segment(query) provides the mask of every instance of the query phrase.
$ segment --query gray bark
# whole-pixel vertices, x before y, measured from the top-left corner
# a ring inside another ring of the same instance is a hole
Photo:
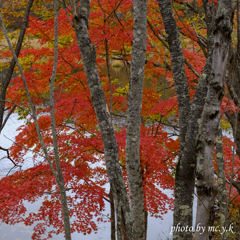
[[[72,0],[71,3],[73,14],[73,22],[78,44],[80,50],[87,79],[90,91],[92,101],[95,111],[104,146],[105,161],[109,180],[115,201],[115,206],[117,217],[117,229],[118,239],[132,239],[132,221],[127,192],[121,169],[119,164],[118,149],[113,127],[112,128],[111,119],[106,102],[105,95],[101,83],[97,67],[96,58],[96,51],[90,40],[88,32],[88,26],[90,7],[90,0],[81,0],[79,8],[74,0]]]
[[[228,120],[230,123],[233,130],[234,140],[235,143],[237,147],[236,152],[238,155],[239,157],[240,155],[240,125],[239,127],[240,123],[240,117],[239,113],[236,120],[236,115],[234,113],[230,113],[228,110],[227,112],[225,112],[226,117],[227,115]]]
[[[225,179],[225,175],[224,158],[223,147],[222,132],[221,121],[218,128],[218,129],[216,133],[216,150],[217,166],[218,178],[219,192],[218,201],[219,199],[220,215],[220,219],[221,227],[226,227],[228,213],[227,198],[227,193]],[[224,232],[222,236],[222,240],[228,240],[229,238],[229,234],[228,232]]]
[[[134,239],[144,240],[146,239],[144,198],[143,190],[140,155],[140,137],[141,117],[142,103],[143,83],[145,63],[147,32],[147,0],[133,0],[134,27],[133,40],[129,87],[128,106],[127,124],[126,147],[126,164],[130,197],[130,206],[133,223],[133,233]]]
[[[214,203],[218,188],[214,178],[214,172],[212,158],[215,139],[215,133],[218,127],[220,118],[220,107],[224,93],[225,75],[227,66],[229,45],[233,23],[234,7],[233,5],[234,1],[224,0],[218,2],[218,6],[214,29],[213,63],[213,70],[209,80],[208,90],[199,128],[199,134],[197,142],[197,188],[198,200],[197,209],[196,226],[200,226],[204,228],[204,232],[196,231],[196,240],[209,239],[208,227],[210,211]]]
[[[238,53],[239,55],[238,50],[235,50],[232,43],[231,43],[229,51],[229,60],[227,70],[227,76],[226,81],[227,79],[227,85],[229,93],[236,106],[239,106],[240,92],[239,77],[240,71]],[[237,147],[236,152],[240,157],[240,115],[238,114],[236,118],[236,113],[231,113],[230,111],[226,111],[225,114],[227,117],[233,129],[234,141]]]
[[[188,85],[186,78],[184,63],[184,58],[183,54],[181,41],[179,36],[179,32],[176,24],[172,8],[170,0],[158,0],[158,2],[166,31],[169,48],[171,55],[172,66],[174,82],[177,95],[179,110],[179,115],[180,137],[180,153],[184,147],[185,137],[187,128],[187,124],[191,103]]]
[[[113,194],[111,188],[110,189],[109,195],[110,205],[110,212],[111,216],[110,214],[111,224],[111,240],[116,240],[116,236],[115,221],[115,212],[114,201]]]
[[[239,104],[238,101],[240,94],[240,93],[239,73],[240,73],[238,50],[234,49],[233,43],[231,42],[229,50],[229,57],[227,69],[227,84],[229,92],[231,97],[237,106]]]
[[[162,15],[167,35],[168,35],[168,42],[170,50],[174,81],[179,102],[179,123],[181,128],[180,135],[180,149],[179,160],[177,165],[175,183],[174,223],[174,227],[178,225],[188,227],[192,225],[192,208],[195,178],[196,157],[195,148],[195,141],[198,131],[199,121],[203,108],[207,90],[206,85],[209,76],[211,72],[212,52],[211,50],[212,44],[210,25],[211,19],[210,14],[206,14],[206,21],[208,24],[208,58],[202,74],[199,80],[199,83],[193,99],[192,105],[190,107],[190,100],[187,80],[185,75],[183,54],[178,31],[172,10],[171,5],[169,0],[162,1],[158,1]],[[192,239],[192,233],[187,231],[175,231],[172,239]]]
[[[194,96],[193,102],[191,108],[189,115],[189,123],[185,139],[185,144],[184,148],[182,152],[181,159],[179,156],[179,161],[176,168],[175,187],[174,217],[174,225],[175,227],[178,223],[182,226],[192,226],[192,212],[193,196],[195,184],[196,155],[195,148],[195,140],[197,136],[199,126],[199,122],[203,108],[206,94],[207,92],[206,84],[211,71],[211,52],[210,54],[202,74],[200,78],[198,86]],[[192,239],[192,233],[186,232],[179,232],[175,231],[173,239]]]
[[[59,153],[58,150],[57,133],[56,129],[55,112],[55,97],[54,84],[56,77],[57,73],[58,53],[58,0],[54,0],[54,9],[55,13],[54,22],[54,61],[52,75],[50,81],[50,105],[51,125],[53,141],[54,155],[54,160],[56,165],[57,175],[57,181],[60,192],[62,210],[65,234],[65,239],[67,240],[71,240],[71,233],[70,220],[67,199],[66,191],[64,183],[64,178],[62,173],[62,169],[60,163]]]
[[[174,219],[174,227],[178,224],[182,226],[191,224],[192,212],[192,191],[189,187],[187,183],[182,179],[180,175],[181,171],[180,165],[181,157],[184,146],[185,139],[185,135],[187,130],[187,123],[191,104],[188,86],[188,84],[185,73],[183,52],[178,30],[174,17],[171,4],[169,0],[158,0],[158,2],[167,35],[167,38],[171,55],[172,68],[173,72],[173,77],[178,100],[179,114],[180,138],[179,158],[178,165],[176,170],[175,189]],[[174,232],[173,239],[181,239],[190,237],[191,233],[185,232],[179,234],[178,232]],[[182,199],[183,188],[187,188],[189,190],[184,192],[184,196]]]
[[[10,65],[7,71],[6,75],[3,80],[1,87],[0,98],[0,133],[3,128],[5,124],[3,124],[3,119],[5,106],[6,94],[7,89],[13,74],[16,63],[15,59],[13,57],[10,63]],[[25,34],[28,24],[28,19],[32,5],[33,5],[34,0],[29,0],[29,1],[26,8],[21,29],[17,43],[15,50],[16,56],[18,57],[20,52]]]

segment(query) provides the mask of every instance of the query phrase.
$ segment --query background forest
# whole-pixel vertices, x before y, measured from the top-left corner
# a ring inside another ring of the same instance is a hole
[[[110,206],[108,218],[111,240],[147,240],[148,216],[160,218],[169,210],[174,212],[174,221],[170,230],[175,240],[190,239],[240,239],[239,218],[240,167],[239,62],[240,41],[239,4],[238,0],[101,0],[0,0],[0,20],[1,24],[0,39],[0,133],[8,126],[12,114],[17,114],[22,124],[18,129],[11,147],[7,148],[0,141],[0,151],[5,155],[0,161],[9,161],[12,165],[0,180],[0,220],[7,224],[21,223],[34,226],[33,239],[48,239],[63,232],[66,240],[70,240],[73,232],[88,234],[98,231],[97,223],[106,221],[102,214],[105,208]],[[197,200],[196,226],[201,226],[204,232],[189,228],[193,225],[193,204],[194,194]],[[42,199],[38,212],[27,212],[26,202],[35,203]],[[166,194],[166,190],[174,190],[174,197]],[[209,230],[209,227],[220,227],[221,231]],[[31,152],[31,165],[27,164]],[[184,230],[177,230],[178,225]],[[228,226],[233,226],[232,232]]]

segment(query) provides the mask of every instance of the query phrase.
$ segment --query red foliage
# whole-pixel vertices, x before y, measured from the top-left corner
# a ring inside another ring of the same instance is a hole
[[[98,230],[91,217],[97,216],[104,207],[103,196],[108,197],[105,191],[105,186],[108,182],[104,162],[103,145],[93,107],[75,34],[69,22],[65,11],[61,8],[59,18],[59,58],[55,83],[56,120],[58,136],[59,153],[65,181],[65,185],[68,191],[68,203],[72,219],[71,223],[72,231],[88,233]],[[26,161],[25,157],[29,148],[33,153],[34,166],[26,170],[22,170],[0,180],[0,206],[3,210],[0,218],[4,221],[12,224],[22,221],[27,225],[40,221],[35,228],[35,232],[32,238],[36,239],[46,231],[46,227],[50,225],[55,229],[48,234],[63,232],[63,224],[58,190],[54,178],[46,161],[42,156],[42,150],[37,135],[35,126],[31,117],[28,113],[29,106],[21,77],[16,77],[9,88],[7,98],[26,108],[17,110],[22,118],[26,118],[26,125],[21,126],[15,140],[16,144],[11,147],[11,158],[20,165]],[[176,158],[178,154],[179,142],[171,138],[161,123],[168,119],[173,122],[177,122],[178,111],[176,95],[162,101],[157,82],[162,79],[172,80],[172,76],[169,52],[159,41],[150,29],[148,29],[147,62],[145,69],[146,81],[150,82],[152,87],[143,89],[143,100],[142,117],[144,123],[141,128],[141,135],[140,150],[146,209],[154,216],[159,217],[173,207],[173,199],[167,196],[161,189],[173,189],[174,182],[173,173]],[[111,61],[115,57],[122,56],[124,64],[128,66],[131,56],[131,49],[133,34],[132,0],[124,0],[120,4],[118,0],[110,1],[91,1],[91,8],[89,28],[90,37],[96,48],[98,64],[102,83],[108,103],[110,102],[110,90],[107,76],[104,72],[106,50],[105,39],[107,39]],[[51,76],[53,63],[53,31],[54,21],[52,17],[42,21],[35,15],[30,18],[28,34],[38,38],[42,48],[31,47],[22,49],[20,56],[27,64],[25,75],[32,98],[37,110],[38,120],[43,138],[52,160],[54,161],[53,147],[49,109],[49,80]],[[126,115],[128,86],[122,86],[122,91],[116,83],[113,87],[113,112],[122,115]],[[126,131],[124,127],[115,126],[117,140],[119,145],[119,159],[127,185],[125,163],[125,143]],[[158,33],[164,34],[164,29],[156,1],[149,1],[149,11],[150,21]],[[193,67],[197,73],[201,74],[205,61],[201,54],[184,49],[185,57]],[[37,213],[31,213],[25,216],[26,211],[23,201],[35,202],[39,199],[43,200],[42,205]],[[187,66],[186,70],[192,97],[195,91],[196,77]],[[196,41],[190,26],[184,24],[176,17],[179,26],[189,38]],[[8,56],[10,52],[2,52],[1,56]],[[42,197],[47,193],[51,194],[47,197]]]

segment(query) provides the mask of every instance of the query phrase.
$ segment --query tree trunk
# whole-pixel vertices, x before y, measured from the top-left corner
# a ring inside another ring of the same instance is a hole
[[[110,203],[110,210],[111,214],[110,212],[111,228],[111,240],[116,240],[116,236],[115,221],[115,214],[114,201],[113,194],[111,188],[110,189],[109,195]]]
[[[239,61],[239,55],[238,51],[234,48],[232,43],[231,43],[229,51],[229,58],[227,70],[228,71],[227,78],[227,84],[228,90],[232,99],[236,105],[237,106],[239,106],[240,102],[239,103],[240,95],[240,87],[239,76],[240,72]],[[227,116],[228,120],[230,123],[233,130],[234,140],[235,143],[237,147],[236,152],[240,157],[240,115],[238,114],[236,118],[236,112],[226,111],[225,114]]]
[[[133,40],[129,87],[128,106],[127,124],[126,147],[126,164],[129,187],[130,199],[130,206],[133,224],[133,233],[134,239],[142,240],[146,240],[145,225],[145,215],[144,200],[142,179],[140,157],[140,137],[141,117],[142,103],[143,83],[145,63],[147,32],[147,0],[133,0],[134,27]]]
[[[90,0],[81,0],[79,8],[75,0],[71,0],[71,4],[73,15],[73,22],[78,44],[80,50],[87,79],[90,91],[92,101],[95,111],[104,146],[104,150],[107,172],[114,198],[117,217],[117,231],[119,240],[125,235],[127,240],[132,238],[132,221],[127,192],[121,169],[119,164],[118,149],[113,127],[112,128],[111,120],[102,86],[97,67],[96,58],[96,51],[90,40],[88,32],[88,26],[90,7]]]
[[[145,211],[145,239],[147,239],[147,235],[148,223],[148,211]]]
[[[212,157],[215,140],[215,133],[218,127],[220,118],[220,108],[224,92],[225,76],[228,58],[229,42],[230,42],[233,23],[234,8],[233,5],[234,1],[218,0],[218,6],[214,29],[213,63],[213,70],[209,80],[208,90],[206,99],[201,119],[201,123],[199,129],[199,134],[197,142],[197,190],[198,198],[196,224],[196,240],[209,239],[208,227],[210,210],[214,203],[218,188],[214,178],[214,173]],[[202,230],[199,230],[200,226]]]
[[[221,121],[218,128],[218,129],[216,133],[216,150],[217,166],[218,178],[219,192],[218,201],[219,199],[220,215],[220,219],[221,227],[226,227],[228,213],[227,198],[227,193],[225,179],[225,173],[224,160],[223,145],[222,136],[222,132]],[[229,238],[229,232],[225,232],[222,236],[222,240],[228,240]]]
[[[57,174],[57,178],[56,179],[60,192],[61,203],[62,209],[64,226],[65,234],[65,239],[67,240],[71,240],[71,232],[70,219],[68,206],[67,199],[66,191],[64,182],[64,178],[61,167],[60,162],[58,147],[57,134],[57,130],[55,118],[55,94],[54,83],[56,79],[57,72],[58,54],[58,0],[54,0],[54,9],[55,13],[54,20],[54,59],[52,75],[50,81],[50,108],[51,124],[53,143],[54,157],[54,161],[56,165]]]
[[[211,19],[210,14],[206,14],[206,18],[208,33],[208,58],[202,74],[199,80],[199,83],[193,99],[192,105],[190,107],[190,100],[187,80],[185,75],[184,62],[180,38],[174,17],[171,5],[169,0],[159,1],[158,1],[168,38],[168,42],[170,50],[173,70],[173,76],[179,103],[179,123],[181,128],[180,133],[180,147],[179,160],[177,165],[175,183],[174,223],[174,226],[180,225],[182,227],[192,226],[192,209],[195,178],[196,155],[195,150],[195,141],[199,125],[199,119],[201,116],[207,91],[206,84],[211,71],[212,55],[211,47],[212,49],[211,26]],[[173,239],[183,240],[184,239],[192,239],[192,233],[188,231],[173,231]]]

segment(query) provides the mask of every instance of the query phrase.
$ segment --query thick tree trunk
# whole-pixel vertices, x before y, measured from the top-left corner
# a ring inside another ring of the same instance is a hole
[[[146,240],[145,225],[145,215],[144,200],[142,179],[140,157],[140,135],[141,117],[142,103],[143,83],[145,63],[147,32],[147,0],[133,0],[134,27],[133,40],[129,87],[128,107],[127,124],[126,147],[126,164],[130,196],[130,206],[133,223],[133,233],[134,239],[142,240]]]
[[[199,129],[199,134],[197,144],[197,190],[198,198],[196,224],[196,240],[209,239],[208,227],[210,210],[214,203],[218,188],[214,178],[214,172],[212,158],[215,141],[215,133],[218,127],[220,118],[220,108],[224,92],[225,76],[228,58],[229,42],[230,42],[233,23],[233,16],[234,12],[233,1],[222,0],[218,1],[218,6],[214,29],[213,63],[213,70],[209,82],[207,95],[201,119],[201,123]],[[198,231],[199,227],[202,227],[202,231]]]
[[[97,118],[103,142],[106,166],[109,180],[115,201],[115,206],[117,217],[117,231],[119,240],[125,235],[127,239],[132,239],[132,221],[127,192],[121,169],[119,164],[118,149],[113,127],[112,128],[111,120],[102,86],[97,67],[96,58],[96,51],[90,40],[88,32],[88,26],[90,7],[90,0],[81,0],[79,8],[75,0],[71,0],[71,4],[73,13],[73,21],[77,39],[83,62],[85,72],[90,90],[91,97]]]
[[[218,176],[219,194],[218,198],[220,210],[220,219],[221,227],[226,227],[227,220],[228,214],[227,197],[227,193],[225,179],[225,173],[224,160],[223,145],[222,136],[222,132],[221,121],[218,128],[218,129],[216,133],[216,148],[217,168]],[[225,232],[222,236],[222,240],[228,240],[229,238],[229,232]]]
[[[0,100],[0,133],[4,126],[3,123],[3,119],[5,106],[6,94],[7,89],[13,74],[16,63],[14,56],[11,61],[10,65],[7,71],[6,75],[3,80],[1,87]],[[33,4],[34,0],[29,0],[29,1],[26,8],[21,29],[18,40],[15,50],[16,56],[18,57],[20,52],[25,34],[28,24],[28,20],[31,8]],[[0,2],[1,4],[1,0]]]
[[[174,226],[180,225],[182,227],[192,226],[192,209],[195,178],[196,155],[195,150],[195,140],[197,135],[199,124],[199,119],[201,116],[207,91],[206,84],[209,76],[211,72],[212,52],[211,50],[212,44],[210,25],[211,19],[210,14],[206,14],[206,18],[208,33],[208,58],[202,74],[199,80],[199,82],[190,110],[190,100],[187,81],[184,68],[184,61],[181,44],[178,31],[175,20],[173,16],[172,8],[169,0],[162,1],[158,1],[168,38],[169,45],[173,70],[173,76],[179,103],[179,123],[181,128],[180,135],[180,149],[179,160],[177,165],[175,183],[175,193],[174,216]],[[174,231],[173,239],[183,240],[184,239],[192,239],[192,233],[188,231]]]

